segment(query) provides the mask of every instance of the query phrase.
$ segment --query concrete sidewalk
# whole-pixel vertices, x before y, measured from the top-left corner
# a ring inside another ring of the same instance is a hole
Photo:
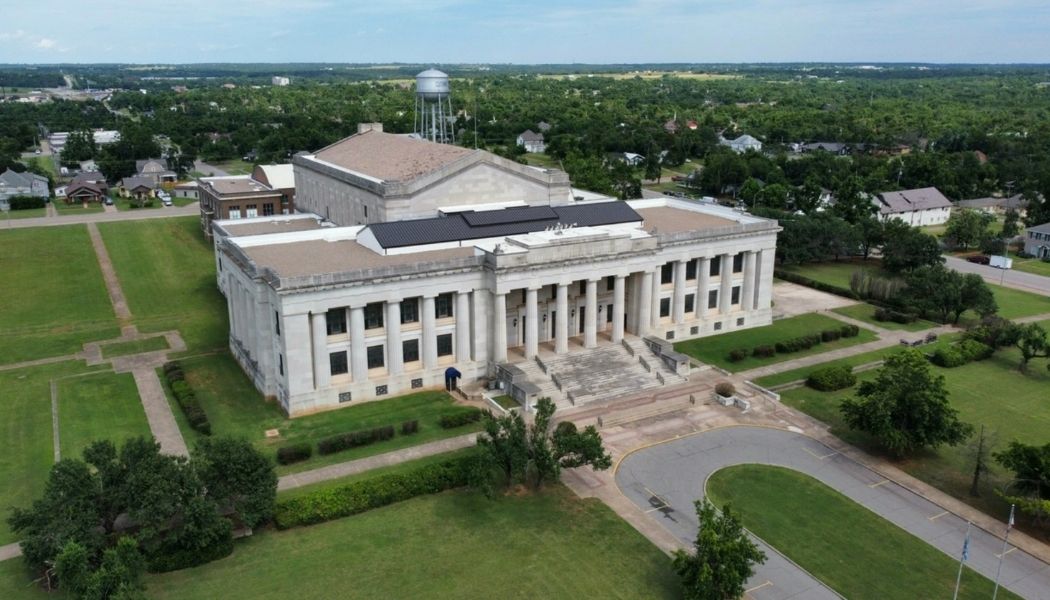
[[[153,209],[141,209],[129,211],[104,212],[81,215],[64,215],[14,219],[0,227],[0,233],[5,229],[26,228],[48,226],[57,226],[79,224],[129,221],[186,216],[198,216],[200,211],[198,202],[180,207],[165,207]]]

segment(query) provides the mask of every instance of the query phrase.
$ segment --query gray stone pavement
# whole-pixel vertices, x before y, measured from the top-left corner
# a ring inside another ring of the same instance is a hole
[[[945,256],[946,266],[954,270],[965,273],[975,273],[981,276],[987,282],[1008,287],[1050,296],[1050,277],[1042,276],[1021,271],[1000,269],[989,266],[972,263],[956,257]]]
[[[122,328],[131,320],[131,313],[121,287],[116,273],[98,229],[95,223],[88,223],[87,228],[104,280],[114,312]]]
[[[857,304],[858,301],[850,299],[786,281],[774,280],[773,289],[773,314],[775,319],[799,315],[819,311],[827,311],[831,309]]]
[[[129,221],[199,215],[199,204],[195,202],[181,207],[163,207],[155,209],[146,209],[127,211],[93,213],[82,215],[62,215],[51,217],[42,217],[18,219],[14,219],[0,228],[0,235],[4,229],[26,228],[46,226],[57,226],[77,224]]]
[[[0,562],[21,556],[22,552],[21,553],[20,543],[17,542],[9,544],[0,547]]]
[[[356,460],[336,464],[298,473],[283,476],[279,478],[278,490],[282,491],[356,474],[374,469],[398,464],[416,459],[453,451],[473,446],[476,442],[477,432],[392,451]]]
[[[194,170],[198,171],[208,176],[214,176],[219,177],[226,176],[229,174],[224,170],[199,160],[194,160]]]
[[[155,369],[151,367],[141,367],[131,371],[134,378],[153,437],[160,444],[161,452],[166,454],[188,456],[188,449],[179,429],[173,413]]]
[[[704,494],[707,479],[719,469],[738,464],[768,464],[794,469],[817,479],[954,558],[959,557],[966,529],[966,521],[938,504],[914,493],[816,440],[801,434],[773,428],[740,426],[716,429],[681,438],[639,450],[626,456],[618,466],[615,476],[618,487],[635,504],[686,544],[695,538],[697,526],[693,502]],[[757,600],[796,598],[834,598],[835,594],[798,567],[774,553],[768,552],[772,560],[758,568],[749,584],[751,597]],[[1002,585],[1022,597],[1038,600],[1050,600],[1050,565],[1011,545],[1002,565]],[[968,567],[994,580],[1002,545],[1001,538],[976,527],[972,531]],[[906,569],[906,558],[900,566]]]

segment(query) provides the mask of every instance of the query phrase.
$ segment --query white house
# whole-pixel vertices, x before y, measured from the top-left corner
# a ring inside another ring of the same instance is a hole
[[[921,226],[940,225],[946,223],[949,218],[952,204],[935,186],[926,188],[880,193],[872,198],[873,203],[878,207],[880,219],[884,221],[894,217],[914,226]]]
[[[736,153],[743,153],[749,150],[762,151],[762,142],[750,135],[744,134],[737,138],[732,140],[720,137],[719,143],[728,147]]]
[[[534,132],[531,130],[527,130],[518,136],[516,142],[517,146],[524,147],[526,152],[535,153],[541,153],[545,152],[545,143],[543,134]]]
[[[1024,243],[1024,248],[1025,252],[1038,258],[1043,259],[1050,259],[1050,222],[1044,224],[1027,228],[1025,232]]]

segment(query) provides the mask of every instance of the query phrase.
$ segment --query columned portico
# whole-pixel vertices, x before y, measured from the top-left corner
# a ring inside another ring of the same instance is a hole
[[[753,309],[755,304],[754,299],[754,276],[756,261],[756,251],[746,251],[744,261],[744,278],[741,293],[741,310],[749,311]]]
[[[697,318],[703,320],[708,308],[708,298],[710,282],[710,269],[711,259],[707,257],[698,258],[697,288],[697,292],[694,305],[696,312]]]
[[[639,296],[637,309],[638,313],[638,328],[637,335],[643,336],[649,333],[651,326],[653,275],[652,271],[647,270],[641,273],[641,279],[639,287]]]
[[[650,273],[651,277],[651,290],[650,313],[650,319],[649,324],[652,331],[660,327],[660,318],[661,320],[660,309],[661,291],[662,287],[661,278],[661,273],[662,269],[659,265],[654,271]]]
[[[729,254],[722,254],[720,260],[720,272],[721,282],[719,296],[719,313],[725,315],[729,313],[731,308],[731,298],[733,257]]]
[[[680,324],[684,322],[685,318],[685,295],[686,261],[679,260],[674,263],[673,284],[673,320],[675,324]]]
[[[526,304],[525,325],[524,348],[524,356],[527,358],[532,358],[537,354],[538,350],[538,289],[530,287],[526,291]]]
[[[585,302],[584,345],[587,349],[597,347],[597,280],[593,279],[587,279],[585,286],[586,297]]]
[[[470,360],[471,353],[470,332],[470,292],[461,291],[456,294],[456,305],[455,316],[456,324],[455,328],[456,336],[456,346],[455,351],[458,362],[466,362]]]
[[[313,357],[314,389],[321,389],[329,385],[329,373],[330,373],[327,349],[327,332],[326,315],[322,313],[312,313],[310,318]]]
[[[401,306],[399,301],[388,301],[386,304],[386,320],[385,325],[387,337],[386,335],[386,364],[388,371],[392,376],[403,372],[403,358],[401,334]]]
[[[350,308],[350,333],[351,349],[350,356],[352,377],[354,381],[363,381],[367,379],[368,369],[366,350],[364,313],[364,306],[358,306]]]
[[[624,335],[625,304],[625,278],[621,275],[616,275],[614,281],[612,326],[611,339],[614,343],[618,343],[623,339]]]
[[[558,284],[556,292],[555,329],[555,353],[562,354],[568,352],[568,322],[569,317],[568,298],[568,284]]]
[[[423,365],[424,369],[431,369],[437,366],[437,350],[435,332],[436,325],[435,322],[435,295],[423,296],[422,335]]]
[[[506,362],[507,358],[507,337],[506,294],[500,293],[493,294],[494,304],[493,316],[494,324],[494,341],[493,358],[495,362],[499,363]]]

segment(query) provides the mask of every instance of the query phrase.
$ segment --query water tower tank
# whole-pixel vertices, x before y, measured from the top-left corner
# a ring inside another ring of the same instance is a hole
[[[449,95],[450,88],[448,75],[436,69],[429,69],[419,73],[416,77],[416,82],[417,96],[421,97],[427,100],[441,100]]]

